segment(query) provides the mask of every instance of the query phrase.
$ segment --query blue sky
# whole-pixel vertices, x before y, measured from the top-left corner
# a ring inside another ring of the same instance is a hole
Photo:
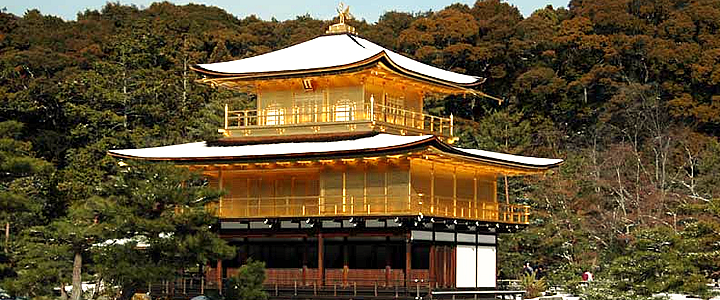
[[[193,1],[179,0],[169,1],[178,4],[196,3],[219,7],[241,18],[253,14],[263,19],[268,20],[273,17],[279,20],[293,19],[299,15],[303,15],[307,13],[316,18],[329,19],[336,15],[335,10],[340,0],[261,0],[197,0]],[[375,22],[383,12],[393,10],[407,12],[415,12],[431,10],[439,10],[450,4],[459,2],[470,5],[474,4],[475,0],[395,0],[378,1],[358,0],[344,0],[344,2],[351,7],[351,13],[358,19],[365,19],[370,22]],[[77,13],[86,9],[100,9],[108,0],[7,0],[0,4],[0,8],[6,8],[8,12],[18,15],[22,15],[29,9],[37,8],[44,14],[58,16],[66,20],[74,20]],[[537,9],[550,5],[557,7],[566,7],[570,0],[504,0],[519,8],[524,15],[528,16]],[[154,0],[119,0],[123,4],[134,4],[141,8],[149,6]]]

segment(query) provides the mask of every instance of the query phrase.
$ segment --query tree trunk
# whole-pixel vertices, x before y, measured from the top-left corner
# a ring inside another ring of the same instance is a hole
[[[4,247],[4,251],[6,254],[9,253],[9,246],[10,228],[10,223],[8,222],[6,222],[5,227],[5,238]]]
[[[71,300],[80,300],[82,296],[82,281],[81,274],[82,258],[81,251],[78,250],[75,252],[73,265],[72,282],[73,286],[72,291]]]
[[[61,282],[60,289],[60,299],[62,300],[66,300],[68,299],[67,292],[66,293],[65,287],[66,287],[64,282]]]

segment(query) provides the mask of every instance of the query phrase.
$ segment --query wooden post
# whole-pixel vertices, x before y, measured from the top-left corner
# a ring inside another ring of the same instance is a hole
[[[448,286],[449,278],[449,272],[448,268],[449,264],[449,258],[447,246],[443,246],[442,249],[442,258],[443,256],[442,263],[443,279],[442,284],[443,288]]]
[[[373,124],[373,126],[375,122],[374,117],[374,95],[371,95],[370,100],[370,120]]]
[[[222,293],[222,260],[220,259],[218,260],[217,261],[217,271],[216,275],[218,290],[221,295]]]
[[[392,255],[390,250],[388,249],[391,249],[390,242],[390,237],[386,237],[386,242],[385,246],[388,251],[386,251],[385,262],[386,267],[385,268],[385,287],[389,287],[391,283],[392,263]]]
[[[509,191],[507,175],[504,175],[504,184],[505,192],[506,204],[507,206],[506,207],[503,211],[503,221],[507,221],[507,213],[510,206],[509,205]]]
[[[430,195],[431,207],[430,211],[431,213],[435,213],[435,174],[434,163],[435,162],[431,163],[431,169],[430,176],[431,174],[430,191]]]
[[[384,213],[387,214],[388,212],[388,190],[389,186],[388,182],[389,182],[388,170],[384,170],[383,172],[384,176],[384,193],[383,191],[384,197]]]
[[[324,246],[323,237],[322,233],[318,233],[318,274],[317,283],[322,284],[323,284],[324,280],[324,267],[323,263],[324,257]]]
[[[406,265],[405,267],[406,287],[410,287],[409,286],[411,282],[411,275],[410,277],[411,269],[411,262],[412,264],[411,255],[411,244],[410,239],[408,236],[406,239]]]
[[[429,281],[437,283],[437,277],[435,273],[436,272],[436,268],[435,263],[436,265],[436,259],[435,257],[436,253],[435,246],[433,243],[430,247],[429,262],[428,282]]]
[[[453,217],[457,217],[457,167],[456,167],[454,168],[453,169]]]
[[[408,167],[408,211],[412,213],[412,169],[411,162]],[[421,206],[417,208],[420,212],[423,211],[423,207]]]
[[[456,287],[456,281],[457,261],[457,246],[453,246],[451,252],[451,263],[450,268],[451,272],[450,277],[451,283],[451,287],[454,288]]]
[[[349,248],[347,238],[346,236],[343,240],[342,253],[343,251],[343,269],[342,278],[343,286],[348,286],[349,260]]]
[[[474,218],[472,217],[477,218],[478,216],[478,178],[477,171],[474,172],[473,181],[474,186],[473,189],[473,197],[474,211],[475,213],[473,217],[472,213],[469,217]]]
[[[344,167],[342,174],[342,213],[344,214],[346,213],[347,201],[347,188],[346,184],[347,178],[347,171]]]
[[[218,187],[221,191],[224,188],[224,184],[223,171],[221,167],[218,171]],[[217,216],[219,217],[223,217],[222,212],[224,196],[221,196],[217,208]]]
[[[307,268],[308,262],[307,263],[308,253],[308,249],[307,238],[303,238],[303,242],[302,263],[302,274],[301,283],[304,287],[307,283],[307,272],[308,266]]]

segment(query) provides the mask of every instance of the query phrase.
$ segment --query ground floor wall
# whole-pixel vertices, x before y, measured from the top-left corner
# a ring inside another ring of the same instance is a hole
[[[265,262],[267,270],[265,284],[279,286],[297,286],[378,287],[382,288],[423,286],[437,289],[464,288],[495,288],[496,268],[496,234],[491,232],[476,232],[472,233],[435,230],[415,230],[406,228],[361,229],[355,228],[335,228],[286,231],[266,230],[226,231],[224,236],[238,251],[233,259],[218,262],[208,267],[205,272],[208,280],[218,281],[236,274],[239,267],[251,259]]]

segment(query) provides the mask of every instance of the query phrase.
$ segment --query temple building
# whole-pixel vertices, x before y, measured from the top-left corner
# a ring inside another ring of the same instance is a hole
[[[453,116],[435,116],[423,112],[423,100],[461,94],[485,95],[477,89],[484,79],[443,70],[421,63],[365,40],[344,22],[348,10],[340,10],[341,22],[330,27],[325,35],[284,49],[240,60],[196,65],[192,69],[202,76],[201,83],[256,95],[256,108],[240,110],[226,106],[218,140],[143,149],[110,150],[110,154],[116,158],[155,161],[167,161],[202,172],[212,185],[228,191],[219,202],[208,207],[220,217],[219,235],[238,248],[235,259],[215,263],[207,269],[208,280],[220,281],[232,275],[249,258],[266,262],[268,285],[321,290],[366,287],[391,290],[414,288],[420,281],[424,290],[496,289],[497,234],[521,229],[529,224],[532,211],[528,206],[509,203],[504,197],[498,198],[498,178],[541,174],[561,164],[563,160],[520,156],[456,147]]]

